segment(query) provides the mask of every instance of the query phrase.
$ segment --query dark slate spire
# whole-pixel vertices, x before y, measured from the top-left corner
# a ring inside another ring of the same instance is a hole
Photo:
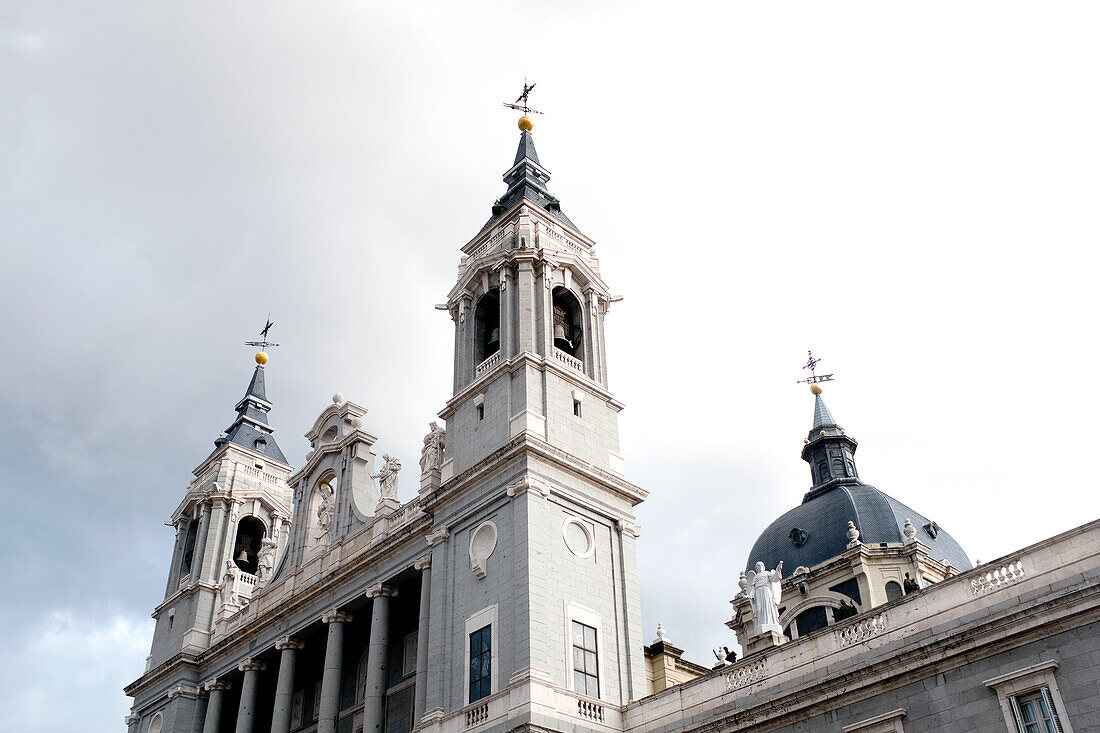
[[[550,172],[541,165],[535,147],[531,130],[521,128],[521,136],[513,166],[502,177],[508,188],[504,195],[495,202],[492,208],[492,216],[485,226],[489,226],[502,214],[523,198],[542,208],[559,220],[576,230],[576,226],[561,210],[560,201],[549,192],[547,185],[550,179]]]
[[[836,423],[828,409],[820,393],[815,395],[815,407],[813,429],[819,429],[823,427],[836,427]]]
[[[808,501],[839,486],[860,484],[854,460],[857,443],[838,426],[821,396],[821,387],[815,383],[811,388],[815,396],[815,404],[813,426],[809,432],[802,453],[802,458],[810,465],[813,484],[811,491],[805,495],[804,501]]]
[[[257,365],[245,395],[236,405],[237,417],[224,434],[214,441],[216,449],[228,442],[265,455],[286,465],[287,460],[273,437],[273,429],[268,425],[267,414],[273,405],[266,398],[264,365]]]

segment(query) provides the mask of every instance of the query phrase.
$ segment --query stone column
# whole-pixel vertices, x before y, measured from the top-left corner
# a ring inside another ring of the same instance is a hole
[[[198,581],[203,579],[202,572],[206,546],[209,530],[211,507],[209,501],[204,501],[200,504],[199,513],[199,518],[200,526],[196,540],[191,570],[191,575],[193,580]]]
[[[172,558],[172,564],[169,569],[168,577],[165,594],[166,599],[175,592],[178,587],[180,575],[180,569],[187,531],[183,527],[184,518],[180,518],[175,524],[176,536]]]
[[[276,642],[275,648],[281,652],[271,728],[271,733],[289,733],[291,720],[293,688],[296,662],[296,652],[304,647],[304,643],[298,640],[292,639],[288,636]]]
[[[416,725],[424,715],[426,704],[426,693],[430,612],[431,566],[431,554],[427,554],[414,563],[414,568],[421,571],[422,575],[417,643],[417,651],[413,723]]]
[[[206,683],[205,688],[209,692],[209,697],[203,729],[203,733],[219,733],[219,729],[222,709],[224,691],[230,688],[230,683],[213,680]]]
[[[328,632],[320,698],[317,733],[335,733],[340,700],[343,654],[344,624],[350,622],[352,617],[333,608],[322,617],[322,621],[328,625]]]
[[[364,716],[363,733],[382,733],[383,729],[389,647],[388,633],[389,617],[389,599],[397,594],[396,589],[379,583],[367,591],[367,597],[373,599],[364,696]]]
[[[259,671],[266,669],[264,664],[251,660],[239,664],[239,670],[244,673],[241,690],[241,696],[236,724],[235,733],[252,733],[255,720],[255,710]]]

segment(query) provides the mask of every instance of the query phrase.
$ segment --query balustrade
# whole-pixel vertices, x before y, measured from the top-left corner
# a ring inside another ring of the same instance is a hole
[[[582,373],[584,372],[584,365],[582,361],[557,348],[554,348],[554,356],[560,361],[575,370]]]
[[[1023,579],[1025,574],[1021,560],[1015,560],[1005,565],[983,573],[970,581],[972,594],[976,596],[993,591],[1008,585],[1018,582]]]

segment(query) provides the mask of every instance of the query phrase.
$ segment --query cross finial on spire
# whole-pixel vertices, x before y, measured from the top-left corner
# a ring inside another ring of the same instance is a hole
[[[811,377],[801,380],[799,380],[795,383],[806,383],[811,385],[811,391],[815,394],[820,394],[821,388],[817,384],[821,382],[832,381],[834,374],[816,375],[816,366],[820,363],[821,359],[813,358],[812,351],[808,351],[808,358],[807,363],[801,368],[811,371]]]
[[[518,125],[521,131],[528,134],[533,128],[533,122],[529,116],[531,113],[538,114],[543,113],[528,106],[528,100],[529,96],[536,83],[527,84],[525,78],[522,94],[517,98],[515,103],[504,103],[505,107],[521,111],[524,113],[518,121]]]
[[[270,347],[278,347],[279,344],[268,340],[269,333],[274,324],[270,319],[270,314],[268,314],[265,324],[260,333],[262,339],[258,341],[246,341],[245,345],[257,347],[261,350],[257,352],[255,357],[258,364],[262,366],[268,362],[268,355],[265,350]]]

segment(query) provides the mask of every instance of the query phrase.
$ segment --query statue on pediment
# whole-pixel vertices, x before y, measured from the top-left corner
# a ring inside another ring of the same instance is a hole
[[[442,465],[445,446],[445,429],[440,426],[433,420],[429,426],[429,433],[424,437],[420,464],[422,475],[426,474]]]
[[[398,473],[402,467],[400,462],[397,458],[393,457],[388,454],[383,454],[384,466],[379,473],[371,475],[371,478],[379,480],[381,499],[396,499],[398,491],[397,481]]]

